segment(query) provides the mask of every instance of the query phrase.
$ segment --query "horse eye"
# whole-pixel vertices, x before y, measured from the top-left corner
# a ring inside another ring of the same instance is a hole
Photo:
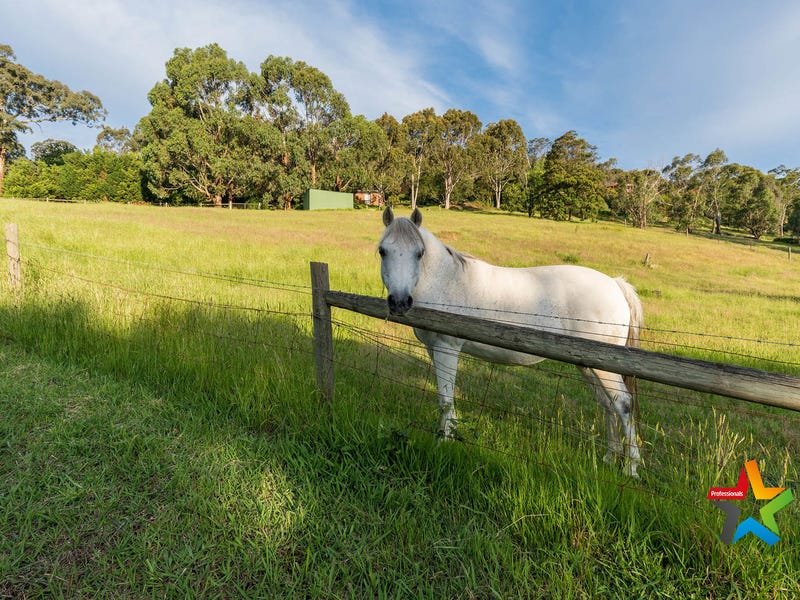
[[[423,249],[419,251],[418,250],[417,257],[418,260],[422,258],[425,252],[425,250]]]
[[[379,251],[378,249],[379,254],[381,257],[385,257],[386,253],[385,249],[383,247],[379,247]]]

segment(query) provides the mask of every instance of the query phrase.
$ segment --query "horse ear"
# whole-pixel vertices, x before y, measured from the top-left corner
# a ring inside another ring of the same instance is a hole
[[[382,218],[384,226],[388,227],[394,219],[394,216],[391,207],[387,206],[383,212]]]
[[[419,227],[421,225],[422,221],[422,215],[421,211],[417,208],[415,208],[410,217],[411,221],[417,226]]]

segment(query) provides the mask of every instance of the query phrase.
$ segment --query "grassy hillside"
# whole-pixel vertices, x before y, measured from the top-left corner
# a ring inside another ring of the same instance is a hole
[[[745,459],[759,458],[766,483],[798,489],[799,418],[777,410],[642,384],[642,425],[645,461],[641,482],[631,482],[603,463],[603,418],[571,367],[550,363],[525,371],[465,361],[458,381],[463,443],[436,444],[433,378],[422,352],[402,327],[336,312],[337,402],[320,407],[314,392],[310,331],[309,260],[329,262],[333,288],[381,296],[376,242],[381,230],[378,212],[284,213],[96,205],[60,205],[3,200],[0,221],[20,223],[25,292],[15,298],[3,287],[0,303],[0,400],[2,404],[0,592],[9,595],[106,595],[308,596],[493,597],[632,594],[684,596],[783,596],[797,588],[797,503],[777,515],[783,540],[771,549],[752,537],[728,547],[717,540],[724,516],[704,499],[709,485],[733,485]],[[554,223],[507,215],[428,212],[424,225],[459,249],[507,266],[575,262],[629,278],[644,299],[648,348],[797,374],[800,370],[800,262],[775,249],[601,223]],[[742,510],[757,517],[757,503]]]

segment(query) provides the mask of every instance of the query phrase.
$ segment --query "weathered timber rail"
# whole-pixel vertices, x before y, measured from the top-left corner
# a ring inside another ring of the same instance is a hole
[[[330,307],[337,307],[380,319],[577,365],[599,369],[687,389],[735,398],[759,404],[800,411],[800,378],[782,374],[625,347],[518,325],[420,307],[415,307],[403,316],[389,314],[386,300],[330,290],[321,281],[327,282],[327,264],[311,262],[312,279],[315,328],[330,320]],[[320,389],[322,396],[331,401],[333,397],[333,347],[320,348],[317,338],[318,382],[326,382]]]

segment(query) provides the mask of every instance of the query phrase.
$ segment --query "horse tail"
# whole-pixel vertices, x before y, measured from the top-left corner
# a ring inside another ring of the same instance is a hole
[[[642,303],[634,287],[623,278],[621,277],[615,279],[621,290],[625,298],[630,310],[630,320],[627,339],[625,344],[627,347],[638,348],[640,345],[640,331],[644,324],[644,319]],[[623,380],[631,395],[633,412],[638,432],[639,418],[638,388],[636,376],[625,375]]]

